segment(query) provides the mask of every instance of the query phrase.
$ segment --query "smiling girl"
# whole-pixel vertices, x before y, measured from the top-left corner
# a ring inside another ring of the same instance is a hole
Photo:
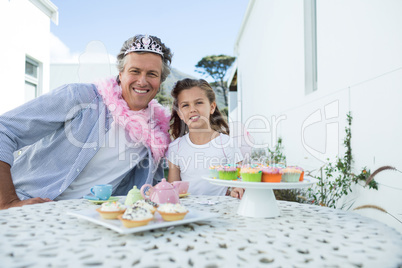
[[[238,146],[229,136],[229,128],[222,116],[217,106],[215,99],[215,93],[206,80],[184,79],[177,82],[171,93],[174,99],[172,111],[170,131],[175,140],[169,145],[167,156],[169,167],[168,181],[170,182],[182,180],[190,182],[188,192],[195,195],[232,195],[230,196],[241,198],[243,194],[243,190],[239,187],[229,191],[227,187],[214,185],[201,178],[209,176],[209,167],[218,165],[239,163],[244,159]]]

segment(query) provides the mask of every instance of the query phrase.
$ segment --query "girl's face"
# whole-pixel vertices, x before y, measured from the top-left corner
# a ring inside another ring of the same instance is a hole
[[[216,102],[210,103],[205,91],[198,87],[192,87],[194,88],[186,89],[179,93],[178,98],[178,114],[181,120],[182,120],[188,125],[189,129],[203,129],[210,128],[209,117],[214,113],[216,106]]]

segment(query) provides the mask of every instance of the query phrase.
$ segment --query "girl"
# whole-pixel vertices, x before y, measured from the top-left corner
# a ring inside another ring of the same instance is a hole
[[[243,159],[242,153],[238,147],[229,136],[229,128],[222,116],[216,104],[214,91],[211,87],[205,80],[184,79],[177,82],[171,93],[174,99],[172,111],[170,131],[175,140],[170,144],[167,155],[169,169],[168,182],[183,180],[182,181],[190,181],[188,192],[195,195],[230,195],[241,199],[244,189],[238,188],[229,191],[227,187],[214,185],[201,178],[209,176],[209,167],[219,165],[240,163]]]

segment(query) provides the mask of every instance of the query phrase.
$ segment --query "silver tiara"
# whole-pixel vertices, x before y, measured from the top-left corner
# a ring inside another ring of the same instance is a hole
[[[137,36],[136,41],[132,43],[132,46],[123,54],[126,55],[131,52],[136,52],[140,51],[156,53],[162,56],[163,57],[162,47],[150,37],[148,35]]]

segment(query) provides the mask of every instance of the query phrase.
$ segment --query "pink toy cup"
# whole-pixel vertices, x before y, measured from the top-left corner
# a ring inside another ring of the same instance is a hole
[[[189,182],[187,181],[175,181],[172,183],[174,187],[179,194],[186,194],[188,191],[189,186]]]

